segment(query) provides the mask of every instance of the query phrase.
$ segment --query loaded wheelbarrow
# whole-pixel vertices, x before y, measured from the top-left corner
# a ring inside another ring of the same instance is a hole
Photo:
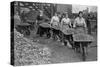
[[[90,35],[82,33],[77,33],[79,34],[75,34],[73,35],[74,47],[77,52],[77,50],[81,53],[82,57],[82,60],[85,61],[86,59],[87,49],[88,45],[94,41],[93,37]]]
[[[47,38],[50,38],[51,35],[50,32],[51,27],[50,29],[50,24],[45,22],[46,23],[43,23],[39,24],[40,29],[40,33],[41,35],[46,34]]]
[[[70,45],[71,43],[72,49],[73,47],[73,39],[72,35],[74,34],[74,29],[73,28],[70,28],[61,30],[62,32],[62,42],[63,40],[65,47],[69,41]]]
[[[26,35],[30,35],[30,28],[29,30],[30,24],[26,23],[19,23],[21,24],[17,24],[17,28],[20,32],[26,36]]]
[[[60,37],[61,30],[59,29],[62,29],[58,26],[51,26],[51,28],[52,34],[51,34],[54,40],[60,39],[61,35]]]

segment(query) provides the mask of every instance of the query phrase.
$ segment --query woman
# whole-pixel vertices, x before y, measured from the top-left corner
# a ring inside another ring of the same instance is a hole
[[[62,18],[62,20],[61,20],[61,28],[63,32],[64,30],[67,30],[73,26],[71,26],[71,20],[68,18],[68,13],[67,12],[65,13],[65,17],[64,18]],[[62,38],[64,43],[61,44],[66,46],[66,44],[64,44],[65,43],[65,39],[67,41],[67,46],[70,46],[71,47],[71,45],[69,43],[70,42],[70,35],[65,35],[63,34],[63,38]],[[67,40],[66,39],[67,39]]]
[[[61,22],[61,26],[62,30],[65,29],[71,28],[71,21],[68,17],[68,13],[65,13],[65,17],[63,18],[62,18]]]
[[[83,17],[83,12],[80,11],[78,16],[75,20],[73,26],[75,28],[76,34],[78,34],[83,33],[81,34],[86,33],[87,33],[87,26],[84,18]],[[80,46],[78,42],[75,42],[74,45],[75,48],[76,46],[77,50],[78,52],[79,50],[79,48]]]
[[[55,15],[51,18],[51,22],[50,23],[52,28],[53,26],[52,31],[51,37],[52,36],[55,40],[56,36],[59,42],[59,28],[58,30],[54,28],[58,28],[59,27],[60,17],[59,19],[60,13],[59,12],[55,13]]]
[[[84,18],[83,17],[83,12],[80,11],[78,16],[75,20],[73,26],[77,31],[77,33],[86,33],[87,26]]]
[[[51,26],[58,26],[59,24],[60,19],[59,18],[59,13],[55,13],[55,14],[51,19],[51,23],[50,21]]]

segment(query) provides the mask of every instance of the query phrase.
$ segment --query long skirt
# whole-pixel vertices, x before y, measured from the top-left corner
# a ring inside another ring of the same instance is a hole
[[[87,34],[87,30],[85,28],[81,27],[77,27],[75,30],[75,34],[83,33]]]
[[[78,34],[82,34],[87,35],[87,30],[85,28],[79,27],[75,29],[75,34],[74,35]],[[79,42],[75,42],[74,45],[77,49],[78,48],[80,47],[79,43],[80,44]],[[79,40],[83,39],[84,37],[79,36],[79,37],[76,38],[81,38]],[[75,38],[73,37],[73,39],[77,39]],[[84,43],[83,43],[84,45],[86,44]],[[85,39],[86,39],[86,38],[85,37]]]
[[[66,44],[67,46],[69,42],[72,47],[73,47],[73,39],[72,34],[73,30],[71,33],[71,27],[70,29],[68,25],[63,25],[62,30],[62,41],[66,47]]]

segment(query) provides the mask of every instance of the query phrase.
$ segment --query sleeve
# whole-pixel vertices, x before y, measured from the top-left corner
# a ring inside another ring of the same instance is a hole
[[[77,19],[75,19],[73,25],[73,27],[76,27]]]
[[[52,26],[54,17],[52,17],[50,22],[50,26]]]
[[[87,26],[84,18],[83,20],[85,29]]]
[[[61,23],[61,29],[63,26],[64,18],[63,20],[62,18]]]
[[[69,23],[70,27],[72,27],[71,23],[71,19],[69,19]]]
[[[53,22],[53,18],[52,16],[50,23],[52,24]]]
[[[63,24],[64,20],[62,18],[61,23],[61,27]]]
[[[61,26],[63,23],[63,18],[61,21]]]

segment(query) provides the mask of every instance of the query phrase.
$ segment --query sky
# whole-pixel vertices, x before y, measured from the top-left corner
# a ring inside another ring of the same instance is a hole
[[[87,6],[83,5],[85,6],[81,5],[72,5],[72,13],[79,13],[77,12],[82,11],[88,8],[89,8],[89,12],[92,11],[92,12],[96,12],[97,11],[97,7],[95,6]]]

